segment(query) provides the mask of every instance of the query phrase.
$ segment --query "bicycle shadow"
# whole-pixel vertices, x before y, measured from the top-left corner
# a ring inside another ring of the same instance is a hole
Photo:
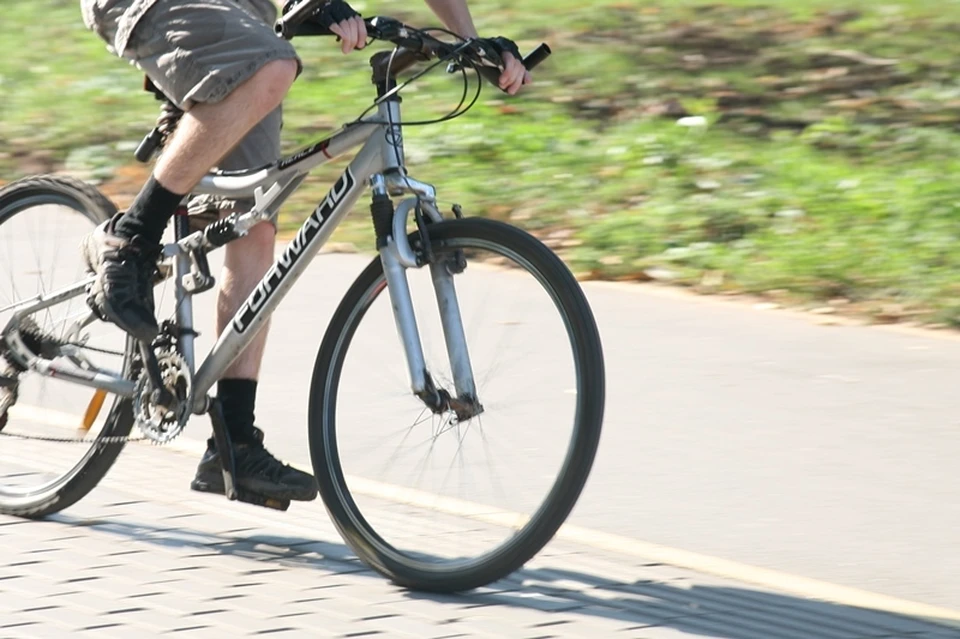
[[[637,566],[638,578],[632,582],[569,569],[532,567],[524,568],[509,577],[477,591],[453,595],[422,593],[396,587],[408,599],[446,603],[460,610],[506,606],[555,613],[544,630],[563,637],[562,626],[583,615],[601,617],[622,624],[621,631],[634,632],[670,629],[687,635],[727,639],[870,639],[875,638],[960,639],[960,627],[947,620],[923,620],[884,612],[807,599],[755,589],[724,585],[694,584],[684,578],[670,581],[642,577],[645,569],[648,575],[660,565],[650,564]],[[307,567],[383,581],[382,577],[365,566],[345,544],[293,536],[256,534],[244,535],[245,528],[212,535],[183,529],[128,522],[115,517],[108,520],[87,519],[60,513],[45,520],[71,527],[87,527],[133,541],[150,543],[168,548],[194,551],[190,555],[222,554],[285,567]]]

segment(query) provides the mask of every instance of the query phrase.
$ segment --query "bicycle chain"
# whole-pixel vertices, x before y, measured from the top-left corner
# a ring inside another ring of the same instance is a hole
[[[0,436],[9,437],[24,440],[64,443],[90,444],[99,443],[107,444],[137,442],[150,439],[146,437],[134,437],[130,435],[122,436],[107,436],[94,438],[76,437],[59,437],[35,435],[28,435],[17,433],[9,433],[4,431],[0,431]]]
[[[6,432],[5,427],[9,419],[4,419],[0,427],[0,436],[23,440],[40,441],[63,443],[91,444],[98,443],[109,444],[141,441],[148,438],[144,437],[135,438],[129,435],[123,436],[106,436],[93,438],[83,437],[59,437]],[[90,346],[85,344],[59,341],[55,344],[60,347],[70,345],[84,349],[103,353],[124,355],[111,350]],[[15,363],[11,362],[4,352],[0,350],[0,371],[9,368],[11,372],[15,374],[18,367]],[[31,337],[39,343],[45,336],[34,326],[27,325],[28,331],[33,330]],[[7,414],[2,416],[8,418]]]

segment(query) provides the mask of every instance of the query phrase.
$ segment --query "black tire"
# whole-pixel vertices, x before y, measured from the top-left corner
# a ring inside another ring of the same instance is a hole
[[[429,226],[432,248],[463,248],[458,242],[502,248],[523,258],[549,293],[563,316],[572,343],[577,370],[577,419],[571,444],[559,473],[541,507],[515,536],[492,552],[466,566],[450,568],[424,562],[403,553],[387,543],[369,524],[349,491],[339,457],[336,433],[336,399],[344,358],[354,334],[365,313],[364,299],[369,300],[376,286],[383,291],[383,271],[379,258],[372,261],[351,287],[331,320],[317,357],[312,382],[308,417],[310,453],[321,496],[340,534],[361,560],[394,582],[410,589],[437,592],[457,592],[481,587],[517,571],[552,539],[577,501],[586,482],[598,448],[604,408],[605,379],[602,347],[594,317],[580,286],[563,262],[537,239],[515,227],[487,219],[469,218],[442,222]]]
[[[106,437],[122,437],[128,435],[133,425],[132,403],[116,396],[104,426],[99,433],[96,441],[75,466],[53,481],[36,489],[13,491],[0,484],[0,514],[31,518],[41,518],[69,507],[89,493],[107,473],[124,447],[124,441],[107,443],[100,440]],[[44,205],[57,205],[71,208],[90,220],[91,228],[111,217],[117,210],[114,204],[94,187],[78,180],[62,176],[36,176],[17,181],[0,189],[0,225],[27,209]],[[133,364],[134,341],[127,339],[123,368],[128,375]],[[0,447],[4,442],[4,437],[0,434]],[[70,447],[77,444],[62,444]]]

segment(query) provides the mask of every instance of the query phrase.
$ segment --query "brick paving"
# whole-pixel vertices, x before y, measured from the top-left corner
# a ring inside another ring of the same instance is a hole
[[[960,630],[901,617],[799,598],[564,542],[554,542],[516,575],[485,588],[458,596],[427,595],[397,588],[359,562],[337,534],[320,503],[294,504],[285,514],[188,491],[197,458],[172,449],[133,443],[99,487],[78,504],[40,523],[0,516],[0,637],[226,637],[262,635],[287,637],[546,638],[688,639],[710,637],[729,639],[960,639]],[[0,456],[0,464],[23,462]],[[476,523],[464,521],[464,530],[476,528]]]

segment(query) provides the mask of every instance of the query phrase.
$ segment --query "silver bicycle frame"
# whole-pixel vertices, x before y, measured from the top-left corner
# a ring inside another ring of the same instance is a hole
[[[363,146],[321,203],[317,206],[233,318],[196,372],[194,354],[192,296],[186,284],[193,275],[192,253],[213,250],[201,231],[164,246],[164,255],[174,260],[177,320],[183,334],[178,347],[193,374],[193,412],[199,414],[208,411],[208,392],[227,368],[243,352],[369,184],[374,194],[396,196],[411,194],[417,197],[402,201],[395,211],[391,236],[379,252],[401,342],[405,352],[413,392],[422,398],[431,388],[405,271],[419,266],[407,238],[407,218],[417,202],[433,221],[443,219],[437,208],[434,188],[405,175],[399,103],[390,100],[379,104],[377,117],[348,125],[329,138],[266,167],[248,171],[211,173],[203,179],[194,194],[213,194],[233,198],[254,197],[255,207],[235,220],[235,229],[241,236],[256,224],[272,218],[311,170],[358,146]],[[45,359],[27,349],[17,330],[23,317],[85,293],[92,277],[62,290],[18,303],[4,333],[13,356],[33,371],[129,397],[135,394],[135,383],[113,372]],[[476,398],[475,385],[452,274],[442,265],[430,265],[458,398]]]

